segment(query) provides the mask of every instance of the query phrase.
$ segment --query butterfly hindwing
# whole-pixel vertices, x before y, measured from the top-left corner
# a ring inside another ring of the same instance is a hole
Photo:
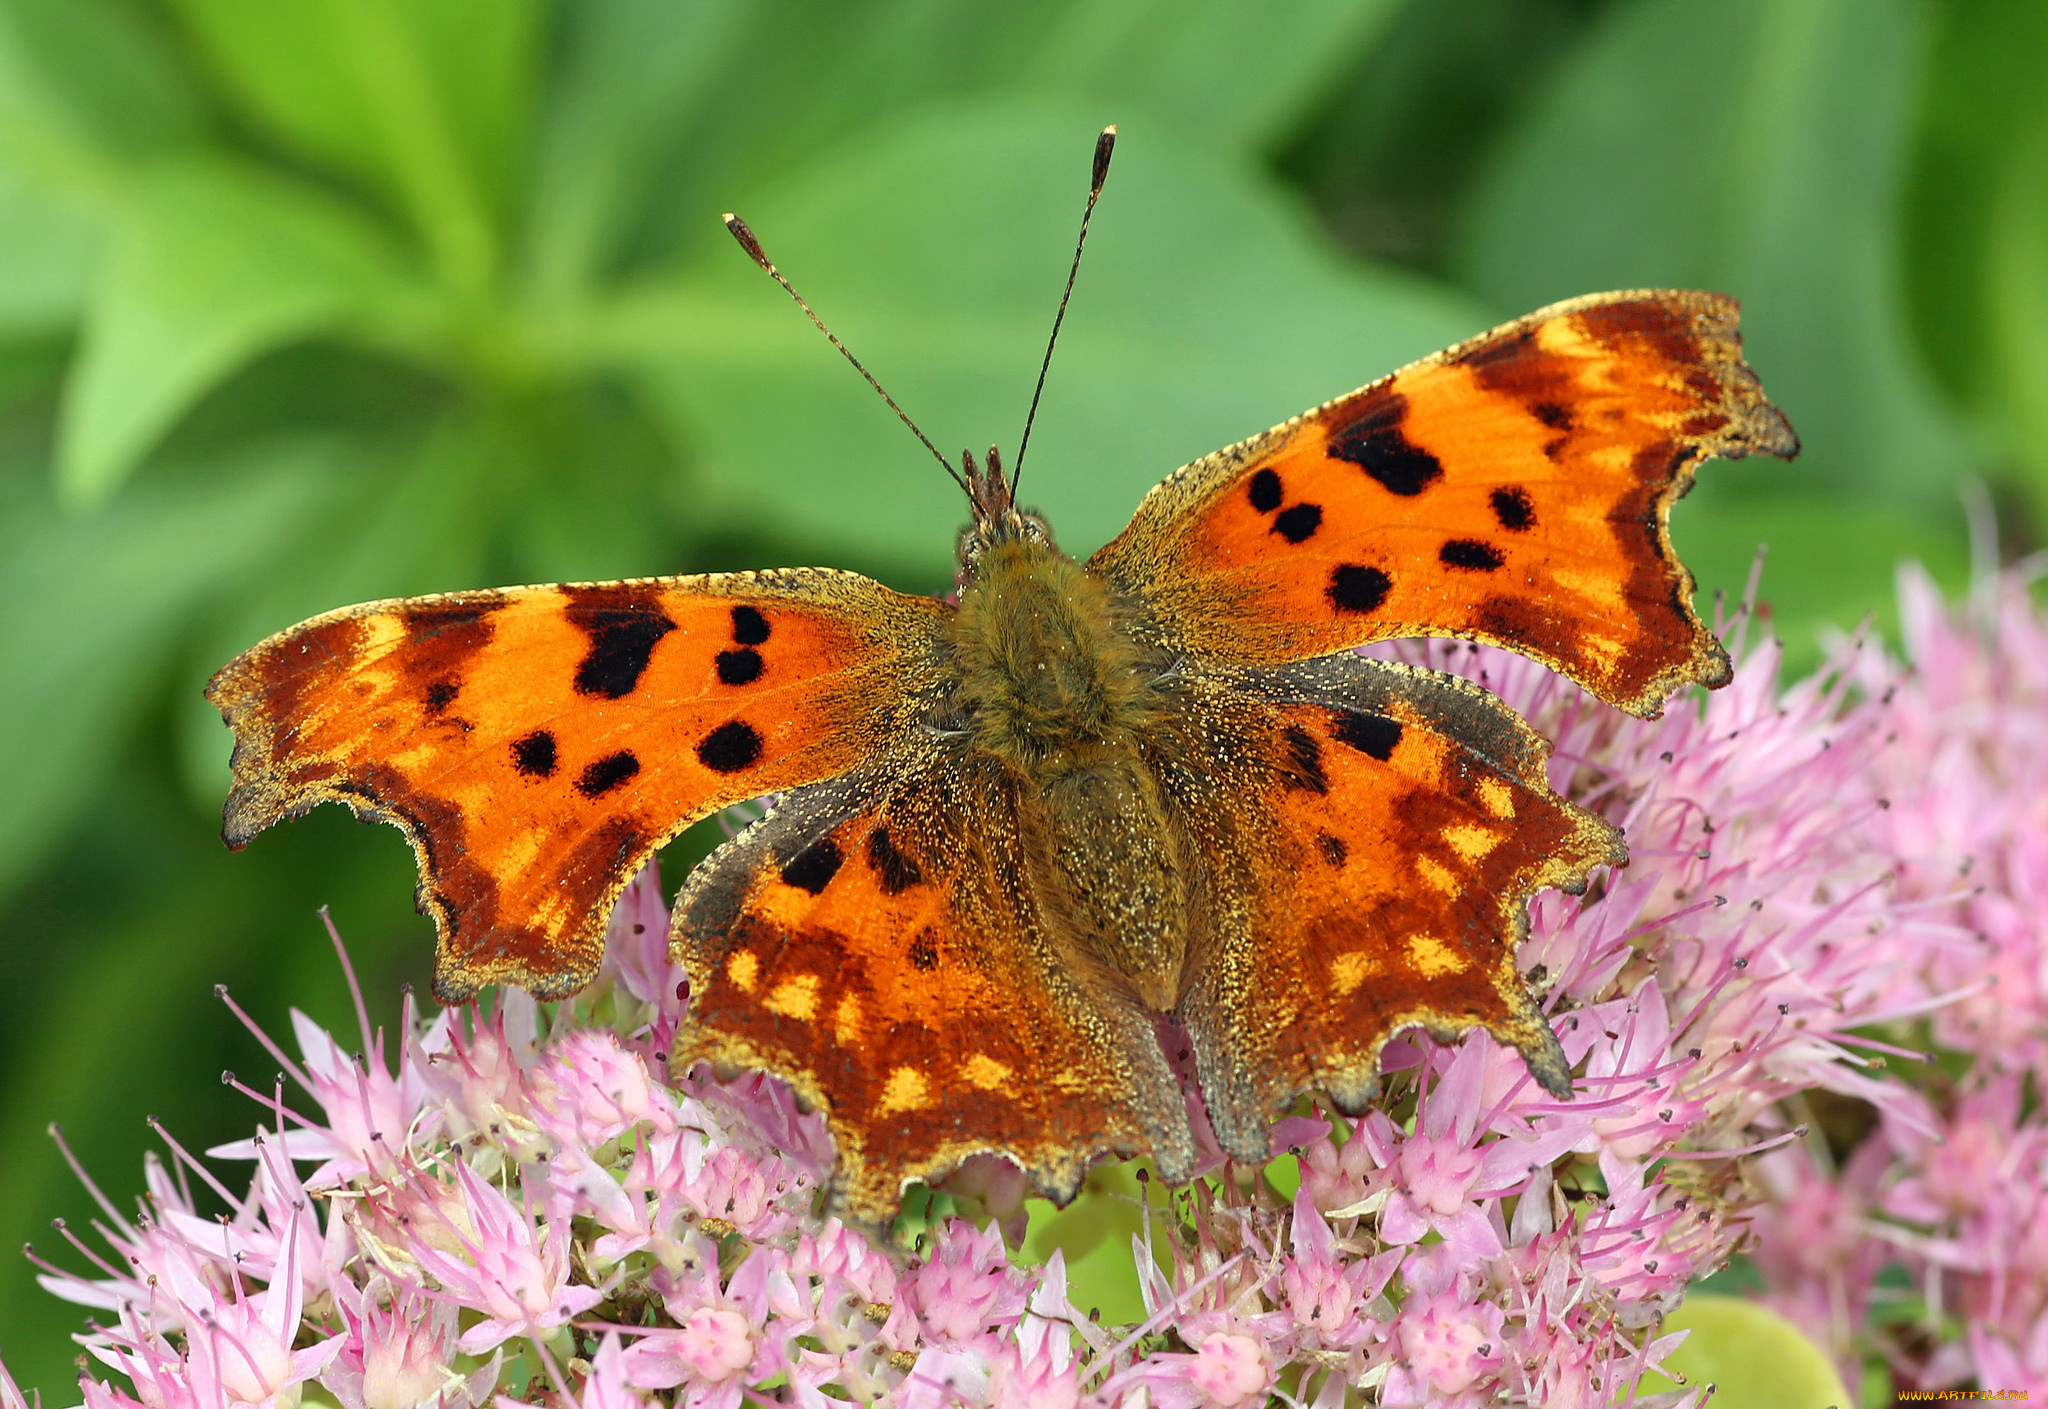
[[[800,570],[506,589],[377,602],[326,614],[269,638],[219,671],[207,689],[236,736],[224,839],[238,847],[266,826],[328,800],[404,828],[421,866],[420,905],[438,924],[436,994],[453,1002],[492,982],[516,982],[547,998],[572,992],[596,973],[610,904],[646,857],[692,821],[735,801],[833,776],[884,750],[944,688],[941,604],[896,593],[852,573]]]
[[[1050,939],[1024,875],[1013,775],[928,739],[854,775],[785,796],[771,814],[700,867],[677,903],[673,950],[691,974],[691,1013],[671,1060],[773,1070],[828,1119],[838,1150],[836,1183],[851,1214],[881,1223],[893,1216],[906,1179],[937,1177],[977,1151],[1000,1151],[1016,1159],[1040,1190],[1064,1203],[1094,1156],[1103,1152],[1148,1153],[1176,1183],[1192,1174],[1192,1149],[1180,1090],[1160,1052],[1149,1017],[1097,983]]]
[[[1691,608],[1692,581],[1670,548],[1667,512],[1708,456],[1793,455],[1798,442],[1741,358],[1734,301],[1714,294],[1652,291],[1595,295],[1552,306],[1415,364],[1266,433],[1192,464],[1152,490],[1125,531],[1089,564],[1140,603],[1153,644],[1241,661],[1278,664],[1394,637],[1460,636],[1510,647],[1544,662],[1617,706],[1652,717],[1675,687],[1727,680],[1728,658]]]
[[[1413,668],[1343,656],[1280,670],[1235,672],[1228,708],[1240,714],[1247,743],[1265,754],[1264,780],[1232,794],[1243,821],[1227,832],[1193,828],[1213,888],[1212,925],[1182,1008],[1212,1118],[1225,1147],[1241,1158],[1262,1158],[1267,1122],[1298,1093],[1318,1088],[1355,1113],[1376,1089],[1379,1050],[1390,1036],[1410,1026],[1449,1036],[1480,1026],[1523,1052],[1540,1081],[1561,1095],[1571,1090],[1564,1059],[1515,965],[1528,897],[1541,887],[1582,887],[1592,868],[1625,859],[1618,831],[1552,792],[1545,776],[1548,743],[1492,696],[1468,682]]]

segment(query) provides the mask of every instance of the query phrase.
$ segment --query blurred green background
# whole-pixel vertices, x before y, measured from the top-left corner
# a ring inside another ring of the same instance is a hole
[[[944,586],[961,505],[920,449],[725,236],[717,215],[733,208],[942,447],[1013,445],[1073,238],[1094,131],[1114,120],[1123,136],[1039,422],[1028,490],[1078,552],[1104,541],[1163,472],[1438,347],[1561,296],[1629,285],[1708,286],[1743,298],[1750,358],[1805,437],[1799,462],[1712,466],[1676,530],[1705,587],[1738,590],[1759,540],[1772,547],[1763,592],[1798,659],[1813,660],[1816,626],[1883,611],[1896,558],[1916,554],[1953,585],[1968,571],[1963,486],[1984,485],[2008,554],[2040,542],[2048,483],[2048,8],[2033,0],[1360,0],[1111,0],[997,5],[971,0],[0,0],[0,944],[0,986],[16,1004],[0,1032],[0,1243],[56,1251],[47,1220],[91,1211],[43,1132],[53,1119],[125,1204],[153,1111],[195,1146],[244,1132],[252,1112],[216,1084],[224,1066],[266,1085],[272,1065],[211,997],[223,980],[277,1031],[291,1003],[347,1030],[346,999],[313,912],[330,903],[386,1019],[397,980],[423,978],[430,946],[401,837],[326,808],[231,857],[215,839],[228,740],[199,687],[234,652],[310,613],[367,598],[514,582],[812,563],[857,567],[914,591]],[[41,1296],[12,1257],[0,1262],[0,1351],[65,1404],[76,1314]]]

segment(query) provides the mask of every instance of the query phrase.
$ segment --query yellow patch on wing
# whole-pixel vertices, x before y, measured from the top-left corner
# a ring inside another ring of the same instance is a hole
[[[1624,611],[1626,606],[1625,581],[1603,566],[1595,570],[1581,570],[1564,563],[1554,563],[1548,568],[1553,581],[1563,588],[1584,598],[1602,613]]]
[[[1347,995],[1357,989],[1369,977],[1381,968],[1379,961],[1369,953],[1361,950],[1336,955],[1330,962],[1331,983],[1339,996]]]
[[[849,1046],[858,1042],[862,1035],[863,1009],[859,997],[849,992],[841,998],[834,1011],[834,1038],[841,1046]]]
[[[1434,979],[1449,974],[1461,972],[1470,966],[1468,960],[1439,938],[1425,934],[1417,934],[1409,938],[1409,955],[1414,966],[1426,979]]]
[[[1441,835],[1444,842],[1467,863],[1478,864],[1502,842],[1502,835],[1491,829],[1475,825],[1445,827]]]
[[[1491,816],[1503,820],[1511,820],[1515,815],[1513,791],[1508,784],[1498,778],[1484,777],[1479,781],[1479,792],[1482,803]]]
[[[759,974],[759,958],[750,950],[739,950],[728,956],[725,967],[727,978],[741,991],[751,994],[754,990]]]
[[[976,1053],[961,1064],[960,1073],[967,1081],[978,1088],[986,1091],[998,1089],[1007,1083],[1013,1075],[1012,1069],[1007,1065],[981,1053]]]
[[[810,1022],[817,1014],[820,985],[820,980],[816,974],[804,974],[789,978],[778,984],[764,1001],[763,1006],[771,1012],[803,1022]]]
[[[917,1111],[930,1104],[929,1084],[923,1073],[911,1067],[899,1066],[891,1071],[876,1109],[879,1115]]]
[[[1425,855],[1417,855],[1414,860],[1416,870],[1428,884],[1447,895],[1456,895],[1461,884],[1456,874],[1447,867]]]

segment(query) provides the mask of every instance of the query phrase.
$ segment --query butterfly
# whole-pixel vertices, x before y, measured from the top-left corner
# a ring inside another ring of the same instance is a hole
[[[1652,718],[1676,688],[1727,683],[1729,658],[1691,608],[1692,579],[1672,553],[1667,514],[1706,458],[1796,454],[1797,439],[1741,357],[1735,302],[1710,293],[1637,290],[1575,298],[1508,323],[1182,468],[1145,495],[1127,529],[1083,562],[1061,553],[1044,518],[1020,508],[997,455],[962,458],[971,522],[958,539],[958,601],[907,595],[850,572],[809,568],[459,592],[346,607],[275,634],[221,669],[207,689],[235,736],[226,844],[329,800],[403,829],[420,865],[419,905],[437,924],[435,992],[451,1004],[499,982],[560,999],[596,976],[612,903],[656,849],[698,818],[773,793],[773,809],[694,870],[675,904],[671,954],[688,973],[689,1003],[671,1063],[770,1070],[825,1116],[838,1146],[834,1198],[852,1216],[886,1222],[911,1180],[935,1180],[979,1151],[1009,1156],[1042,1194],[1064,1203],[1102,1154],[1146,1156],[1169,1183],[1191,1178],[1198,1160],[1186,1100],[1162,1041],[1184,1041],[1218,1142],[1240,1162],[1269,1157],[1269,1123],[1305,1091],[1355,1115],[1376,1097],[1382,1046],[1411,1028],[1449,1039],[1479,1028],[1518,1050],[1542,1088],[1569,1097],[1568,1061],[1515,962],[1530,895],[1626,860],[1621,833],[1548,786],[1546,739],[1478,684],[1354,653],[1394,637],[1459,637],[1521,651],[1621,709]],[[1113,128],[1098,145],[1088,210],[1101,190]],[[729,223],[777,279],[743,222]]]

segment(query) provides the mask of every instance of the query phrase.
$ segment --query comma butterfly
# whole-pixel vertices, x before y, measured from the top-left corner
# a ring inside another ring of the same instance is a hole
[[[1102,1153],[1148,1156],[1168,1182],[1192,1177],[1195,1142],[1159,1024],[1179,1025],[1221,1146],[1240,1161],[1264,1160],[1273,1117],[1309,1089],[1354,1114],[1375,1096],[1381,1047],[1404,1028],[1450,1037],[1481,1027],[1519,1050],[1542,1087],[1569,1096],[1568,1062],[1515,965],[1529,895],[1625,860],[1618,830],[1551,791],[1545,739],[1481,687],[1352,652],[1389,637],[1456,636],[1522,651],[1620,708],[1650,718],[1675,688],[1728,681],[1728,657],[1691,608],[1692,578],[1672,555],[1667,512],[1709,456],[1794,455],[1797,439],[1741,358],[1734,301],[1704,292],[1636,291],[1584,296],[1532,313],[1182,468],[1148,493],[1125,531],[1083,563],[1060,553],[1043,518],[1019,509],[995,453],[966,469],[958,603],[902,594],[848,571],[797,569],[462,592],[346,607],[274,635],[224,667],[207,688],[235,735],[227,844],[330,800],[404,829],[420,863],[419,905],[438,925],[435,992],[448,1003],[500,982],[559,999],[596,975],[611,904],[656,848],[717,808],[776,792],[774,809],[697,868],[678,899],[671,943],[692,990],[673,1060],[771,1070],[826,1116],[838,1145],[837,1197],[856,1216],[887,1219],[909,1180],[938,1177],[973,1152],[1000,1151],[1061,1202]],[[1106,170],[1113,128],[1097,144],[1090,213]],[[780,280],[741,222],[733,233]]]

